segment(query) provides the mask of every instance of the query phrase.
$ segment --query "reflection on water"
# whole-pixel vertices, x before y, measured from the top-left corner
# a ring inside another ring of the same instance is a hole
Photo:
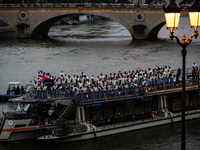
[[[49,33],[50,39],[35,40],[33,39],[17,39],[14,33],[0,34],[0,89],[0,93],[5,93],[7,87],[7,83],[13,81],[20,81],[23,83],[29,83],[31,79],[37,76],[37,70],[40,69],[57,76],[62,70],[67,74],[79,74],[83,72],[90,76],[93,74],[98,76],[101,72],[107,74],[121,70],[134,70],[138,67],[145,69],[158,65],[170,65],[174,70],[182,65],[181,48],[175,41],[168,40],[169,32],[163,27],[159,34],[160,40],[156,41],[136,40],[132,41],[130,33],[123,27],[115,22],[107,21],[105,22],[98,22],[94,24],[86,24],[74,26],[62,25],[53,26]],[[33,141],[11,144],[0,144],[0,150],[14,150],[57,149],[98,149],[115,149],[119,150],[130,149],[142,149],[140,150],[148,149],[157,150],[164,149],[169,150],[180,149],[180,124],[176,124],[173,126],[169,125],[153,128],[117,135],[77,143],[47,144]],[[187,149],[198,149],[200,145],[199,126],[200,120],[195,120],[187,123]],[[195,62],[200,65],[199,38],[188,46],[187,61],[187,67],[191,67],[192,63]],[[181,20],[179,29],[175,32],[180,38],[185,32],[187,37],[194,32],[188,27],[189,19],[186,17]],[[5,110],[7,105],[0,104]]]

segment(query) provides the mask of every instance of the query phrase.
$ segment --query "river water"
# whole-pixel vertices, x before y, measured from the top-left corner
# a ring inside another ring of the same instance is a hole
[[[169,31],[164,27],[159,31],[159,41],[133,40],[129,32],[121,25],[108,19],[107,21],[99,21],[93,24],[89,23],[80,25],[59,25],[53,26],[49,32],[49,39],[33,40],[35,39],[16,39],[15,33],[0,33],[0,40],[0,93],[5,93],[7,88],[7,83],[13,81],[21,81],[23,84],[28,83],[37,76],[38,69],[48,72],[58,77],[61,71],[71,75],[76,74],[80,75],[82,71],[89,76],[93,74],[96,76],[101,73],[106,74],[116,72],[122,69],[125,71],[134,70],[138,67],[144,69],[151,67],[169,65],[175,70],[182,65],[181,48],[176,42],[169,39]],[[173,126],[169,125],[132,132],[103,138],[76,143],[50,144],[45,144],[33,141],[11,144],[0,144],[0,150],[5,150],[50,149],[62,149],[60,150],[69,149],[110,149],[124,150],[131,149],[153,149],[151,150],[164,149],[169,150],[180,149],[180,123]],[[199,149],[200,143],[200,120],[196,120],[187,122],[187,148],[192,150]],[[186,63],[187,67],[191,67],[194,62],[200,65],[200,39],[194,39],[187,49],[188,50]],[[187,38],[193,33],[193,29],[190,29],[189,21],[188,17],[182,17],[180,21],[180,27],[175,33],[181,38],[185,32]],[[5,110],[8,104],[2,104],[0,107]]]

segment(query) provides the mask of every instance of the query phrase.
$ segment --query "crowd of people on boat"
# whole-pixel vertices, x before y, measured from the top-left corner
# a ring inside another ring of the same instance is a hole
[[[40,82],[34,81],[34,87],[37,92],[37,99],[47,99],[47,94],[52,96],[50,98],[64,97],[62,96],[68,97],[72,97],[76,102],[80,102],[103,100],[113,98],[120,98],[121,95],[125,95],[126,98],[131,93],[137,97],[138,93],[147,94],[150,90],[154,90],[160,88],[164,88],[177,86],[180,84],[182,76],[180,67],[176,70],[172,70],[171,67],[166,65],[162,67],[158,65],[153,68],[148,68],[148,70],[143,70],[142,68],[138,68],[134,71],[125,71],[121,70],[116,73],[104,74],[102,73],[95,77],[93,74],[90,78],[82,72],[81,75],[67,75],[63,73],[58,77],[51,76],[51,78],[54,82],[54,84],[49,90],[47,85]],[[195,79],[199,77],[199,70],[195,62],[192,67],[195,72]]]

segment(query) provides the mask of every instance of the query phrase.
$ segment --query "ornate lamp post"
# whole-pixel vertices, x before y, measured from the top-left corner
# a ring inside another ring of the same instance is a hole
[[[171,39],[176,38],[178,44],[183,48],[182,51],[182,121],[181,140],[181,150],[185,150],[186,149],[185,140],[185,60],[187,51],[186,48],[191,42],[193,37],[197,38],[198,34],[198,30],[200,26],[200,5],[198,0],[195,0],[189,8],[189,13],[191,28],[194,28],[194,32],[187,41],[184,33],[183,37],[181,41],[174,33],[177,28],[178,30],[178,26],[180,17],[180,13],[181,9],[179,5],[174,1],[176,0],[171,0],[169,4],[167,4],[164,8],[165,13],[165,17],[167,29],[169,29],[171,34],[169,36]]]

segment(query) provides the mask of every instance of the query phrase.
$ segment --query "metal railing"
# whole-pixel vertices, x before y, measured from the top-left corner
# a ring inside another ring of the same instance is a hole
[[[174,82],[171,85],[171,82],[169,87],[168,85],[159,87],[159,85],[153,87],[153,89],[150,88],[150,85],[147,86],[148,89],[151,89],[146,92],[144,91],[144,87],[136,87],[138,88],[131,87],[127,89],[115,90],[109,90],[101,92],[85,93],[81,93],[74,96],[74,98],[75,102],[80,104],[93,102],[92,103],[101,101],[114,100],[129,99],[134,98],[147,96],[152,95],[156,95],[166,93],[182,92],[182,84],[181,82],[177,84],[178,83]],[[189,80],[188,81],[186,85],[186,91],[196,89],[200,89],[199,79],[192,82],[193,81]]]
[[[156,114],[156,116],[154,117],[152,116],[151,112],[147,112],[139,114],[125,115],[124,115],[121,117],[115,117],[105,118],[102,120],[94,120],[90,118],[80,121],[80,122],[73,120],[68,121],[63,124],[65,124],[63,130],[66,130],[68,134],[73,135],[80,134],[84,134],[82,133],[86,132],[81,126],[78,127],[78,125],[81,125],[83,126],[87,124],[92,129],[87,132],[90,132],[95,132],[100,130],[115,129],[113,128],[123,127],[131,125],[135,125],[143,123],[146,123],[162,119],[171,119],[172,124],[173,122],[173,117],[177,117],[181,116],[181,112],[181,108],[179,108],[180,111],[175,113],[171,112],[166,108],[161,108],[157,110],[155,110]],[[192,107],[190,105],[186,111],[186,114],[199,113],[200,113],[200,106],[198,105],[196,105]],[[45,128],[49,128],[51,131],[51,127],[53,129],[57,128],[54,126],[49,126]],[[59,128],[56,129],[59,130]]]
[[[139,8],[144,9],[151,8],[162,9],[163,5],[164,4],[126,4],[122,3],[118,4],[110,3],[28,3],[30,4],[24,3],[13,4],[11,3],[8,3],[4,4],[0,4],[0,8],[70,8],[87,9],[92,9],[90,8],[99,9],[132,9]],[[80,7],[81,6],[83,7]]]
[[[42,96],[44,92],[40,91],[35,91],[31,92],[33,93],[31,98],[27,99],[28,100],[34,100],[32,99],[42,100],[46,101],[46,100],[50,101],[54,101],[72,99],[77,103],[81,104],[91,102],[97,102],[101,101],[123,99],[127,99],[135,97],[142,97],[150,95],[156,95],[164,93],[166,93],[181,92],[182,88],[182,82],[181,81],[177,82],[159,83],[153,85],[153,87],[149,82],[146,86],[142,86],[136,87],[130,85],[128,86],[130,87],[116,90],[109,90],[97,92],[88,92],[90,91],[84,92],[80,92],[79,94],[75,94],[72,90],[68,90],[68,97],[65,97],[65,92],[67,91],[56,91],[54,95],[55,96],[54,98],[51,90],[47,95],[46,99]],[[189,77],[186,81],[186,90],[200,89],[200,84],[199,79],[192,79]],[[23,99],[27,98],[27,95],[23,98]],[[147,91],[144,89],[147,88]]]

